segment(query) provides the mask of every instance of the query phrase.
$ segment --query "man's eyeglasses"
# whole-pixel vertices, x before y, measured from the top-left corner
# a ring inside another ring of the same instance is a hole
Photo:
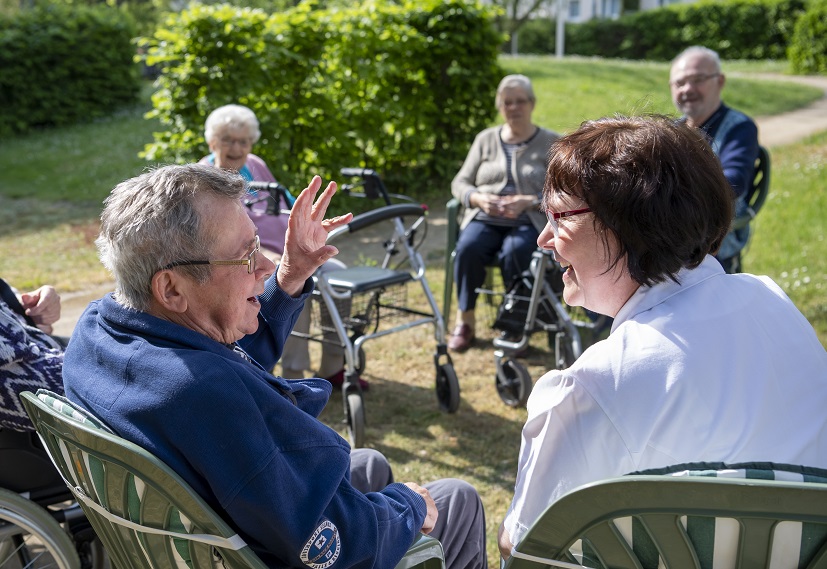
[[[714,73],[710,74],[697,74],[684,77],[671,81],[670,80],[670,85],[679,88],[681,88],[688,84],[693,87],[701,84],[712,78],[719,76],[721,73]]]
[[[171,263],[162,268],[161,270],[167,270],[178,266],[197,265],[246,265],[248,274],[254,273],[256,269],[256,257],[260,250],[260,239],[256,234],[253,249],[246,258],[239,260],[210,260],[188,261],[179,261]]]
[[[561,212],[555,212],[547,211],[545,212],[550,226],[551,226],[555,238],[559,237],[559,229],[558,220],[562,218],[566,218],[585,213],[591,212],[591,208],[581,208],[583,209],[578,209]]]

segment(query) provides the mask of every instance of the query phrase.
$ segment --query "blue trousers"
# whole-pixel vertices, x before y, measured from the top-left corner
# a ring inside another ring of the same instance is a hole
[[[477,297],[476,290],[484,284],[487,267],[495,264],[499,266],[506,286],[524,270],[528,268],[532,254],[536,250],[539,233],[532,224],[513,227],[504,227],[473,220],[460,232],[456,247],[456,254],[454,268],[454,278],[457,286],[458,306],[461,311],[469,311],[475,309]]]

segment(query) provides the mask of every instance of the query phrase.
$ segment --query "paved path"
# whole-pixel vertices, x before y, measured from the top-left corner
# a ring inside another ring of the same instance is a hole
[[[816,133],[827,130],[827,76],[791,76],[771,74],[760,74],[749,77],[763,78],[780,81],[790,81],[809,85],[821,88],[824,92],[824,96],[820,99],[801,109],[777,115],[755,118],[759,131],[759,140],[761,144],[769,148],[794,143]]]
[[[750,75],[750,76],[772,80],[797,82],[816,86],[824,90],[824,97],[804,108],[779,115],[755,118],[759,131],[759,139],[762,145],[772,147],[793,143],[818,132],[827,130],[827,76],[791,76],[770,74]],[[89,302],[112,290],[113,284],[106,284],[92,290],[62,295],[62,318],[55,326],[55,334],[69,336],[78,318]],[[444,211],[444,203],[431,204],[427,238],[419,250],[427,262],[431,263],[435,259],[444,255],[447,232]],[[382,240],[385,236],[366,236],[365,241]],[[343,250],[343,260],[348,261]],[[446,201],[449,192],[446,188]]]

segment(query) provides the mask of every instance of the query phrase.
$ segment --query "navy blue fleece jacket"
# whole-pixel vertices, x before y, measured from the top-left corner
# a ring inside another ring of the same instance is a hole
[[[422,497],[402,484],[391,484],[380,493],[363,494],[350,485],[350,448],[346,441],[316,418],[330,397],[331,385],[323,379],[285,380],[274,376],[226,346],[199,333],[142,312],[125,309],[110,295],[91,303],[79,321],[65,355],[64,382],[67,397],[99,417],[117,433],[152,452],[185,479],[223,518],[227,519],[270,567],[352,568],[394,568],[418,534],[427,511]],[[309,281],[302,296],[294,300],[279,289],[273,276],[261,298],[258,332],[238,343],[268,368],[280,357],[282,346],[313,285]]]

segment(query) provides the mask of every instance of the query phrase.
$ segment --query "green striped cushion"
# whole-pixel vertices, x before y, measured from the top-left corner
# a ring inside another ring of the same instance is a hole
[[[722,477],[744,479],[758,479],[803,482],[810,482],[827,483],[827,470],[803,466],[769,462],[756,462],[731,464],[721,463],[700,462],[698,463],[686,463],[658,469],[652,469],[631,473],[629,475],[657,475]]]
[[[692,476],[822,483],[827,483],[827,470],[815,468],[766,462],[730,464],[720,463],[690,463],[630,473],[636,475]],[[680,520],[698,556],[700,569],[734,569],[738,553],[740,525],[737,519],[693,516],[682,516]],[[806,567],[827,537],[827,525],[821,524],[781,521],[773,530],[771,567],[781,569]],[[639,558],[643,569],[665,569],[653,540],[634,516],[613,519],[614,525]],[[604,569],[588,543],[579,539],[569,551],[582,566]]]
[[[64,397],[44,389],[39,389],[35,395],[47,405],[59,413],[69,417],[78,422],[90,427],[106,431],[112,433],[113,431],[93,415],[89,413]]]

